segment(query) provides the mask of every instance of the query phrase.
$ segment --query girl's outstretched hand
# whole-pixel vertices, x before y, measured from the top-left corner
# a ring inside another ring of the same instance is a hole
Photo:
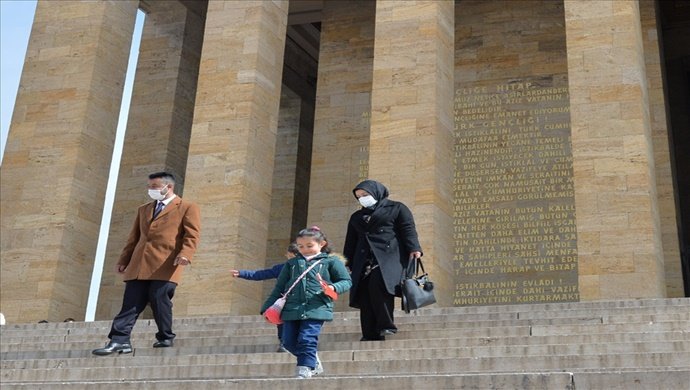
[[[230,271],[232,276],[235,277],[239,277],[239,270],[235,270],[233,269],[231,270]]]

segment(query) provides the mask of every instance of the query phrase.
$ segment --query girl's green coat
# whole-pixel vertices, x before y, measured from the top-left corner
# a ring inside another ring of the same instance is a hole
[[[333,319],[333,300],[324,294],[317,276],[318,272],[326,283],[335,287],[335,291],[340,295],[349,290],[352,284],[351,278],[340,257],[336,255],[321,253],[308,261],[301,255],[288,260],[277,279],[274,289],[261,308],[261,314],[276,301],[313,262],[321,260],[319,264],[311,270],[293,289],[288,296],[284,307],[281,313],[281,319],[285,321],[298,320],[320,320],[329,321]]]

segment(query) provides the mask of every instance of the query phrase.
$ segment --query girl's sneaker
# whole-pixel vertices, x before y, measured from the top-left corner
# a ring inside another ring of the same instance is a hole
[[[303,379],[311,378],[312,376],[312,371],[309,367],[305,366],[297,366],[296,369],[296,378]]]
[[[316,362],[314,370],[312,370],[311,374],[312,376],[316,376],[324,372],[324,370],[320,359],[317,353],[316,355]]]

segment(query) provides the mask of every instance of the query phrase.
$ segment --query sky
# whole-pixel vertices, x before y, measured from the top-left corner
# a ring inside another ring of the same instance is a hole
[[[27,47],[36,6],[36,0],[0,0],[0,105],[1,127],[0,150],[0,161],[3,156],[13,109],[19,84],[22,69]]]
[[[36,6],[37,0],[0,0],[0,78],[1,100],[0,112],[1,116],[0,161],[3,157],[18,88]],[[85,316],[86,321],[94,321],[97,300],[102,273],[116,183],[119,170],[120,160],[134,78],[134,71],[138,58],[139,46],[145,15],[141,11],[137,14],[129,63],[124,88],[108,184],[105,192],[104,209],[94,263],[94,268],[89,290],[89,294]]]

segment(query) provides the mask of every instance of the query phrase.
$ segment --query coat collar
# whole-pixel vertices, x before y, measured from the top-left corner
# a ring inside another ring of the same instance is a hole
[[[370,218],[368,223],[363,221],[364,225],[370,227],[376,226],[381,220],[383,216],[387,214],[387,208],[388,208],[394,205],[394,203],[386,198],[382,200],[376,205],[377,207],[369,214]]]
[[[181,200],[180,196],[175,196],[163,209],[160,213],[155,219],[151,220],[151,222],[159,219],[170,212],[175,208],[179,207]],[[154,201],[149,203],[148,211],[151,216],[156,205],[158,201]]]

